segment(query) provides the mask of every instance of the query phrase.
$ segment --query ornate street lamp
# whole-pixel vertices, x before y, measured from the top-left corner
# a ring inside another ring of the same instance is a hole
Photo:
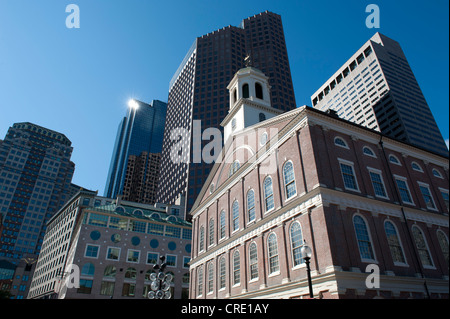
[[[153,272],[150,275],[151,284],[150,286],[151,290],[148,294],[149,299],[171,299],[170,284],[173,279],[173,274],[164,274],[164,270],[166,266],[165,260],[165,256],[160,257],[161,262],[161,266],[157,264],[153,266],[153,270],[155,271],[159,270],[159,273]]]
[[[312,254],[312,249],[308,246],[305,243],[301,248],[301,255],[305,261],[307,268],[308,284],[309,288],[309,292],[310,298],[314,298],[311,276],[310,261]]]

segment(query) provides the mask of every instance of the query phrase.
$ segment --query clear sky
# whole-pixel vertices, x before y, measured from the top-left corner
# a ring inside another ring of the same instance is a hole
[[[125,115],[128,99],[133,97],[146,102],[156,99],[167,101],[169,82],[195,38],[228,25],[238,26],[244,18],[268,10],[281,15],[286,39],[297,105],[311,105],[310,96],[377,31],[399,42],[403,49],[445,140],[449,139],[449,0],[410,1],[398,0],[342,0],[305,1],[301,0],[180,0],[164,1],[142,0],[0,0],[0,139],[4,138],[9,127],[15,122],[31,122],[63,133],[71,140],[74,148],[72,159],[76,166],[73,182],[86,188],[103,192],[119,120]],[[78,5],[80,10],[80,29],[66,29],[66,6],[72,3]],[[366,6],[372,3],[380,7],[380,29],[366,28]]]

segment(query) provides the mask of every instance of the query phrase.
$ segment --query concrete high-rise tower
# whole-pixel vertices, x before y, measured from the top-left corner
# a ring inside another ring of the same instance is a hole
[[[444,156],[448,156],[448,149],[423,94],[399,43],[377,32],[371,39],[367,42],[329,79],[311,97],[313,107],[323,111],[333,110],[342,118],[378,131],[407,143],[415,145]]]
[[[244,58],[249,55],[254,67],[264,72],[269,78],[271,89],[270,101],[273,108],[283,111],[293,110],[296,105],[281,17],[276,14],[267,11],[243,20],[239,27],[229,26],[202,36],[196,39],[170,82],[167,115],[161,163],[161,175],[158,189],[157,202],[172,203],[184,197],[187,213],[201,189],[212,167],[212,163],[193,163],[192,158],[194,153],[192,140],[203,138],[193,131],[193,122],[200,119],[202,131],[211,127],[223,130],[220,124],[229,112],[229,97],[226,87],[236,72],[244,66]],[[181,162],[173,162],[174,145],[179,142],[180,137],[183,137],[184,157]],[[209,140],[203,140],[202,146],[208,144]]]

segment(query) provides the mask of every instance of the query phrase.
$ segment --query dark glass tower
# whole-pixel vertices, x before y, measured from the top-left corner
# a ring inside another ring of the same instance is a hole
[[[296,108],[295,99],[281,17],[276,14],[267,11],[243,20],[239,27],[229,26],[197,38],[194,42],[172,79],[169,89],[168,108],[161,163],[161,174],[156,201],[171,204],[181,197],[185,197],[186,213],[188,213],[210,171],[212,164],[192,162],[194,152],[192,140],[200,137],[193,132],[193,121],[201,120],[202,130],[212,127],[222,130],[220,123],[228,113],[229,101],[227,86],[236,72],[244,66],[244,58],[250,54],[253,66],[261,70],[270,77],[271,93],[271,102],[273,107],[287,111]],[[173,161],[174,146],[182,136],[185,153],[181,151],[183,159],[181,163]],[[202,147],[210,142],[203,141]]]
[[[16,264],[23,258],[34,258],[39,254],[46,227],[47,222],[70,197],[72,187],[71,182],[76,164],[70,161],[73,148],[69,139],[62,134],[31,123],[15,123],[8,131],[4,140],[0,142],[0,212],[4,227],[0,240],[0,259],[6,259]]]
[[[139,101],[134,101],[137,103],[136,107],[129,107],[127,116],[123,118],[119,126],[114,147],[104,194],[105,197],[113,198],[122,195],[126,176],[128,160],[130,156],[139,156],[142,152],[151,153],[161,153],[165,120],[166,116],[167,104],[158,100],[154,100],[150,105]]]

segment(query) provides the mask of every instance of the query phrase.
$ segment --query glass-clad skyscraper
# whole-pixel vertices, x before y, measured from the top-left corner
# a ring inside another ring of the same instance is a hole
[[[180,197],[185,198],[186,212],[188,212],[201,189],[213,164],[204,162],[196,163],[192,160],[194,153],[198,156],[198,150],[193,149],[193,139],[202,139],[193,129],[193,121],[201,120],[201,131],[211,127],[223,130],[220,124],[229,112],[229,96],[226,87],[236,72],[244,66],[244,58],[249,54],[253,66],[261,70],[268,76],[271,89],[271,106],[284,111],[295,109],[296,104],[281,16],[267,11],[242,20],[240,27],[228,26],[197,38],[192,45],[170,82],[167,115],[161,164],[162,175],[159,181],[157,202],[172,204]],[[172,139],[174,135],[182,136],[187,133],[182,142],[181,162],[173,161],[174,145],[180,141]],[[203,140],[201,149],[211,141]]]
[[[105,197],[114,198],[122,194],[126,175],[128,160],[130,155],[139,156],[142,152],[151,153],[161,153],[167,107],[167,103],[157,100],[153,100],[151,105],[140,101],[134,100],[136,104],[129,107],[127,114],[120,123],[117,134],[104,194]]]
[[[330,109],[335,111],[342,118],[381,132],[392,137],[436,153],[441,155],[448,156],[448,150],[430,109],[399,43],[377,32],[371,39],[367,42],[329,79],[311,97],[313,107],[325,111]]]

